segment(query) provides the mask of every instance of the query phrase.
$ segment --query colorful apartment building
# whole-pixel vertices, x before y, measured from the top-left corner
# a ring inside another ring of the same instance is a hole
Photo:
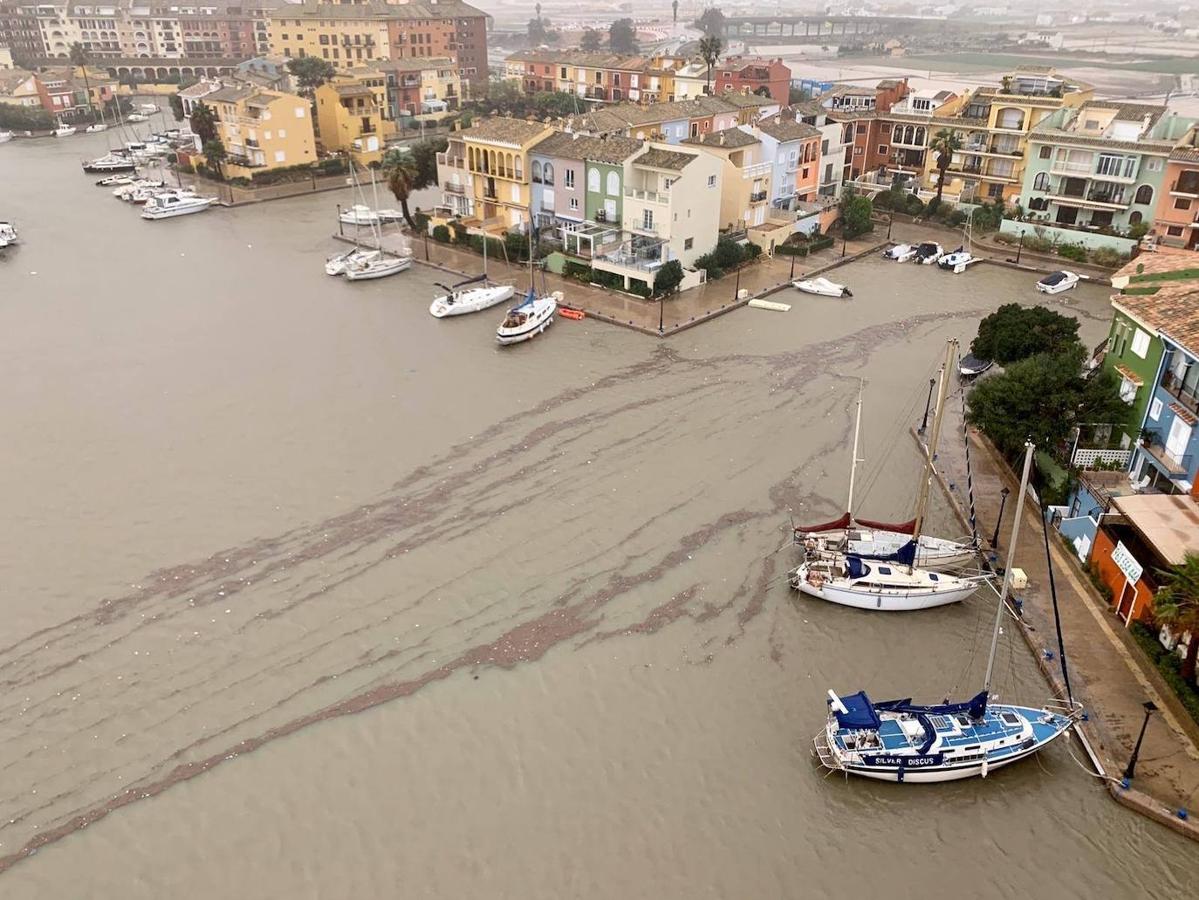
[[[458,218],[475,231],[499,233],[512,229],[523,230],[528,222],[532,205],[531,152],[533,147],[554,131],[549,125],[503,117],[493,117],[479,120],[471,127],[450,135],[447,150],[438,155],[438,178],[443,190],[443,199],[438,211],[445,216]]]
[[[265,171],[314,163],[317,157],[310,101],[297,95],[261,89],[253,85],[239,84],[225,87],[204,97],[203,102],[215,111],[218,121],[218,135],[228,155],[222,169],[227,177],[252,178]]]
[[[772,168],[770,183],[770,205],[780,209],[791,209],[794,201],[803,202],[815,201],[820,194],[823,167],[822,144],[827,141],[820,129],[804,121],[802,110],[788,110],[775,116],[763,119],[757,124],[757,132],[762,143],[764,158],[770,161]],[[841,126],[833,125],[830,130],[839,134]],[[837,163],[828,163],[834,170]]]
[[[697,149],[720,158],[723,163],[720,211],[720,230],[728,232],[740,231],[765,223],[772,197],[771,184],[775,163],[772,157],[768,158],[762,140],[748,129],[733,127],[718,132],[701,134],[681,142],[683,146]]]
[[[572,94],[586,101],[603,102],[641,101],[642,79],[649,85],[651,60],[643,56],[593,52],[566,52],[549,50],[528,50],[508,56],[508,64],[516,64],[523,90],[530,95],[539,92],[563,92]],[[660,92],[660,82],[653,87],[655,91]]]
[[[769,59],[733,56],[719,61],[714,69],[714,92],[718,95],[729,93],[754,94],[772,97],[778,104],[786,104],[789,100],[791,70],[778,58]]]
[[[453,61],[449,56],[393,60],[377,64],[376,68],[386,76],[389,117],[396,120],[403,116],[416,117],[426,115],[434,116],[459,109],[464,97],[463,82]]]
[[[675,145],[691,137],[720,131],[756,120],[762,114],[777,107],[772,99],[753,96],[728,95],[724,97],[706,96],[689,100],[640,105],[629,103],[600,107],[580,116],[569,117],[562,122],[564,129],[592,134],[618,134],[643,140],[655,140]]]
[[[1030,132],[1059,109],[1080,107],[1092,98],[1093,88],[1056,74],[1052,67],[1024,66],[1003,77],[999,88],[977,88],[960,106],[939,109],[933,115],[934,133],[946,128],[958,134],[963,148],[955,153],[946,174],[945,193],[966,200],[1001,200],[1011,204],[1021,194]],[[939,177],[936,153],[927,153],[924,177],[925,187],[935,191]]]
[[[1154,234],[1163,245],[1193,250],[1199,249],[1199,126],[1192,125],[1171,151],[1167,161],[1156,211]]]
[[[378,163],[385,151],[384,140],[395,129],[388,113],[388,77],[379,70],[364,67],[335,75],[333,79],[317,88],[314,95],[317,129],[321,148],[326,153],[347,153],[360,166]]]

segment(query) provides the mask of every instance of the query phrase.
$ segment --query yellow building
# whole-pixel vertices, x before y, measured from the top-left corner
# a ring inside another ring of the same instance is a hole
[[[1062,107],[1078,107],[1093,97],[1093,88],[1057,75],[1051,67],[1023,66],[1004,76],[999,88],[977,88],[961,106],[946,105],[933,113],[930,129],[930,145],[939,130],[950,129],[957,134],[963,147],[955,154],[946,175],[945,196],[967,202],[1002,200],[1009,203],[1021,192],[1028,133],[1046,117]],[[939,177],[936,152],[925,153],[925,185],[934,191]]]
[[[529,219],[531,202],[529,150],[554,131],[549,125],[504,117],[492,117],[481,120],[470,128],[451,134],[446,152],[438,155],[439,180],[454,199],[454,206],[448,211],[462,218],[469,228],[496,233],[524,227]]]
[[[368,4],[349,3],[283,4],[271,13],[269,32],[271,50],[288,58],[316,57],[329,61],[338,69],[349,69],[380,60],[387,60],[392,56],[388,25],[391,15]]]
[[[350,72],[337,75],[334,79],[318,88],[315,93],[317,123],[322,149],[327,153],[349,153],[359,165],[368,165],[379,161],[383,155],[385,138],[395,129],[388,114],[386,74],[372,69],[356,69]]]
[[[315,163],[317,158],[309,101],[296,95],[267,90],[248,85],[233,85],[204,96],[204,103],[215,110],[218,120],[218,134],[226,150],[227,158],[223,166],[225,177],[251,178],[265,171]]]

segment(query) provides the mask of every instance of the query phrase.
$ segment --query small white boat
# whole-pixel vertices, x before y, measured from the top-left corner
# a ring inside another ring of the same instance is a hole
[[[380,255],[380,251],[361,247],[356,247],[327,258],[324,269],[329,276],[340,276],[345,274],[347,269],[351,265],[356,265],[373,260]]]
[[[53,135],[56,137],[64,137],[73,135],[76,133],[76,129],[72,126],[59,124],[59,126],[54,129]]]
[[[10,222],[0,221],[0,250],[18,242],[18,235],[15,226]]]
[[[942,256],[937,262],[938,267],[958,275],[965,271],[968,266],[980,262],[980,258],[973,257],[971,253],[960,246],[958,249]]]
[[[156,104],[150,103],[142,103],[144,104],[139,104],[138,109],[147,114],[155,114],[159,112],[159,108]]]
[[[97,186],[106,187],[114,187],[128,185],[132,183],[136,178],[134,174],[128,173],[110,175],[95,182]]]
[[[378,225],[382,221],[377,213],[368,206],[360,204],[356,204],[346,209],[342,210],[339,215],[339,220],[342,224],[365,227]]]
[[[853,297],[852,292],[845,286],[834,282],[824,277],[792,282],[793,286],[803,292],[825,296],[836,297]]]
[[[99,133],[107,130],[108,126],[106,123],[98,122],[87,126],[85,129],[85,133]]]
[[[909,244],[897,244],[883,251],[882,256],[887,259],[899,262],[906,262],[912,259],[916,254],[916,248]]]
[[[13,138],[14,134],[13,132],[4,130],[0,130],[0,143],[4,143],[9,141]]]
[[[922,242],[916,247],[915,260],[917,263],[927,265],[936,263],[944,254],[942,247],[938,244],[934,242]]]
[[[431,315],[438,318],[468,314],[484,310],[509,300],[515,292],[512,285],[484,285],[468,289],[463,284],[452,287],[441,285],[448,293],[433,299],[430,308]],[[475,279],[464,284],[475,283]]]
[[[344,274],[347,279],[351,281],[376,279],[390,276],[409,269],[412,263],[412,256],[393,256],[381,254],[374,258],[367,260],[361,260],[347,265]]]
[[[134,160],[127,156],[113,153],[109,153],[103,156],[82,163],[83,172],[90,174],[103,174],[126,173],[135,171],[136,167]]]
[[[973,594],[991,576],[985,575],[956,576],[896,562],[865,559],[851,555],[831,554],[803,562],[788,574],[791,586],[813,597],[854,608],[876,611],[914,611],[960,602]]]
[[[969,354],[960,360],[959,367],[959,373],[961,378],[967,379],[977,377],[990,369],[994,364],[992,360],[984,359]]]
[[[553,323],[559,302],[564,298],[563,292],[556,291],[548,295],[537,297],[534,290],[531,286],[522,304],[509,310],[503,321],[497,329],[496,340],[501,345],[511,345],[529,340],[543,332]]]
[[[135,123],[139,123],[148,121],[148,116],[141,113],[133,112],[125,116],[125,121]]]
[[[145,202],[152,191],[165,189],[165,184],[160,180],[134,179],[115,188],[112,193],[117,199],[127,202],[134,202],[134,196],[145,192],[146,196],[142,197],[141,202]]]
[[[1055,271],[1036,282],[1036,290],[1048,294],[1058,294],[1076,287],[1080,279],[1080,275],[1067,271]]]
[[[195,196],[192,192],[174,191],[155,194],[147,200],[141,212],[141,218],[149,220],[156,220],[192,214],[205,211],[218,200],[214,197],[205,198]]]

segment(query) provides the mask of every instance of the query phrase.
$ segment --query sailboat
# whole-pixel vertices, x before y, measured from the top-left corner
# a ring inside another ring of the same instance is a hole
[[[484,310],[507,300],[513,296],[514,289],[512,285],[491,284],[488,279],[487,268],[487,252],[488,240],[484,235],[483,246],[483,274],[451,286],[437,285],[445,290],[446,294],[435,298],[431,303],[430,312],[434,317],[441,318],[466,314]],[[468,287],[478,283],[479,287]]]
[[[886,611],[909,611],[945,605],[963,600],[990,578],[989,574],[953,575],[916,566],[917,552],[933,474],[933,465],[944,415],[949,379],[943,377],[924,472],[919,485],[915,518],[906,542],[891,555],[867,557],[855,553],[847,548],[831,551],[805,547],[805,560],[788,574],[792,588],[823,600],[862,609]],[[958,342],[949,341],[947,349],[947,366],[952,363]]]
[[[1082,710],[1069,695],[1066,704],[1053,701],[1039,708],[993,703],[990,692],[998,641],[1011,581],[1012,566],[1029,479],[1034,447],[1028,443],[1005,572],[996,614],[982,690],[968,701],[930,705],[914,704],[910,698],[874,703],[864,691],[841,697],[830,689],[828,722],[813,742],[815,755],[823,768],[878,780],[898,782],[942,782],[980,776],[1033,755],[1066,732],[1082,716]],[[1061,664],[1065,675],[1065,653],[1061,653]]]
[[[504,319],[497,329],[496,340],[501,345],[510,345],[526,341],[542,333],[553,323],[558,305],[564,298],[562,292],[557,291],[537,296],[534,283],[533,266],[534,247],[533,242],[535,231],[530,209],[529,221],[530,225],[529,268],[529,289],[523,302],[519,305],[509,309]]]
[[[369,225],[379,250],[372,252],[368,251],[353,255],[345,261],[343,275],[349,281],[372,280],[387,277],[409,269],[413,263],[411,254],[396,255],[383,250],[382,232],[377,221]],[[372,185],[377,206],[377,187],[372,170]],[[331,268],[327,261],[326,272]],[[357,188],[356,175],[353,182]]]
[[[846,511],[839,519],[814,526],[794,528],[794,543],[803,546],[807,554],[840,553],[866,558],[893,559],[913,538],[915,519],[905,523],[891,523],[864,519],[854,515],[854,489],[857,465],[861,462],[858,452],[861,425],[862,393],[860,388],[857,406]],[[964,542],[922,534],[918,538],[915,563],[922,566],[949,567],[965,565],[975,558],[977,551],[974,542]]]

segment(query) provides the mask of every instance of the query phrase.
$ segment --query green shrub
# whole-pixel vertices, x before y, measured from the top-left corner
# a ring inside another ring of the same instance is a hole
[[[1053,250],[1054,246],[1054,242],[1047,237],[1035,233],[1030,235],[1026,231],[1023,242],[1023,247],[1033,252],[1043,253],[1047,253]]]
[[[934,196],[928,203],[926,207],[926,214],[931,217],[936,215],[941,205],[941,200]]]
[[[624,280],[622,276],[611,272],[596,269],[592,271],[592,282],[611,289],[620,290],[624,290]]]
[[[758,259],[762,252],[762,246],[750,242],[744,246],[743,250],[745,261],[752,261]]]
[[[723,271],[737,267],[744,260],[744,254],[741,247],[737,242],[725,237],[720,237],[713,254],[716,265]]]
[[[436,241],[442,243],[450,243],[450,232],[448,227],[444,225],[436,225],[432,231],[432,238]]]
[[[591,283],[593,279],[593,273],[590,266],[568,260],[564,263],[563,270],[563,277],[573,279],[585,284]]]
[[[636,279],[631,279],[629,283],[628,292],[638,295],[647,299],[654,293],[646,282]]]
[[[1067,259],[1078,262],[1087,262],[1087,250],[1080,244],[1063,243],[1057,246],[1057,251],[1058,255]]]
[[[1149,232],[1149,223],[1142,221],[1129,225],[1128,230],[1128,237],[1139,242]]]
[[[919,197],[914,194],[908,194],[905,199],[903,208],[905,212],[913,216],[920,216],[926,212],[926,205]]]
[[[1109,268],[1116,268],[1122,265],[1127,260],[1127,256],[1115,248],[1107,247],[1101,247],[1091,251],[1090,255],[1091,261],[1096,265]]]
[[[835,242],[833,237],[825,235],[809,242],[807,246],[809,253],[813,253],[833,246]]]
[[[1182,662],[1176,654],[1166,650],[1161,644],[1155,631],[1138,621],[1130,623],[1129,629],[1138,644],[1154,664],[1164,680],[1175,693],[1192,718],[1199,722],[1199,690],[1183,678],[1180,671]]]
[[[681,264],[678,260],[670,260],[664,264],[655,276],[653,294],[659,296],[667,296],[676,292],[684,276]]]
[[[427,232],[430,219],[428,215],[418,210],[413,213],[413,219],[418,231],[422,233]]]
[[[718,263],[714,252],[710,252],[697,258],[694,263],[695,268],[706,270],[707,278],[711,280],[719,279],[723,275],[723,271]]]
[[[967,214],[960,210],[954,209],[946,218],[946,223],[952,227],[960,227],[965,224],[968,220]]]

